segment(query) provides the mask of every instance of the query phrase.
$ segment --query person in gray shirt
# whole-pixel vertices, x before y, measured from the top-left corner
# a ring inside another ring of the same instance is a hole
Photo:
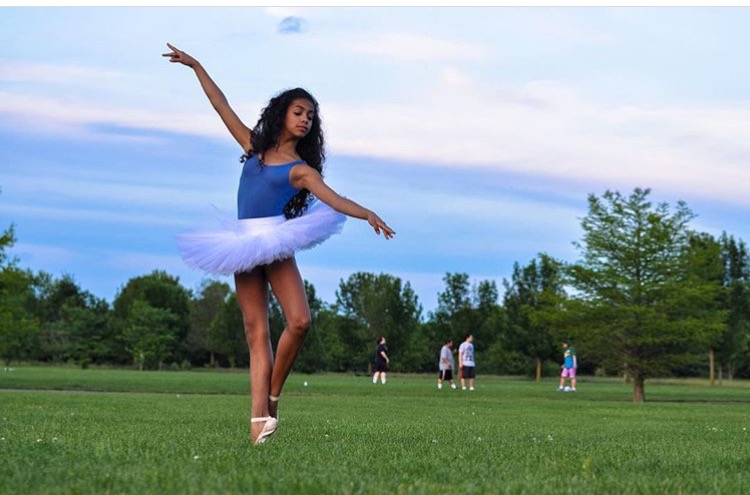
[[[462,390],[466,390],[466,380],[469,379],[469,390],[474,392],[474,388],[476,373],[475,368],[474,353],[473,336],[468,334],[465,341],[459,346],[459,367]]]
[[[440,351],[439,368],[439,373],[437,387],[438,389],[442,389],[443,383],[444,380],[449,381],[452,389],[457,389],[453,379],[453,370],[455,367],[455,362],[453,356],[452,346],[453,344],[452,339],[448,339],[442,347]]]

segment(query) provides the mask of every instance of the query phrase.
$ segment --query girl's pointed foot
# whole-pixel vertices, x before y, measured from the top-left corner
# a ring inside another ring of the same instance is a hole
[[[260,423],[264,423],[262,428],[253,441],[253,445],[258,445],[266,442],[268,438],[276,432],[278,424],[278,421],[274,418],[270,416],[262,417],[251,418],[251,423],[254,424]],[[255,430],[255,427],[252,428]]]

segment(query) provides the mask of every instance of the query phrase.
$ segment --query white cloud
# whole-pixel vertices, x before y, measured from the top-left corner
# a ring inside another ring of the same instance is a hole
[[[49,83],[60,84],[73,83],[81,85],[93,86],[101,84],[111,84],[116,80],[125,78],[125,74],[117,71],[106,69],[73,65],[51,64],[43,64],[14,61],[0,61],[0,81],[34,83]]]
[[[37,219],[44,219],[49,222],[74,220],[84,222],[98,222],[137,225],[143,226],[150,225],[185,228],[194,225],[183,216],[165,215],[158,212],[107,211],[100,208],[49,207],[9,204],[5,204],[2,211],[6,214],[11,214],[16,218],[33,217]]]
[[[89,102],[65,98],[47,97],[5,92],[0,92],[0,114],[5,114],[20,124],[28,126],[33,129],[47,126],[62,132],[78,135],[93,134],[86,126],[98,124],[106,124],[146,130],[156,130],[205,135],[211,137],[226,137],[226,130],[214,114],[207,112],[196,113],[183,111],[177,113],[118,105],[111,102]]]
[[[516,86],[481,83],[460,68],[448,65],[442,67],[432,87],[405,89],[400,102],[342,101],[322,101],[331,152],[411,161],[458,168],[475,167],[624,188],[646,186],[680,194],[726,200],[745,205],[750,204],[746,189],[750,181],[750,170],[745,165],[750,157],[750,102],[667,105],[620,105],[594,100],[571,85],[555,81],[531,81]],[[87,101],[6,91],[0,93],[0,111],[6,121],[37,132],[41,127],[80,136],[102,136],[90,126],[100,124],[205,136],[227,140],[226,130],[210,108],[173,104],[169,107],[99,104]],[[250,106],[241,102],[237,108]]]
[[[209,198],[219,198],[226,195],[226,189],[223,180],[216,180],[214,184],[199,180],[188,185],[185,180],[167,182],[163,179],[159,181],[155,176],[120,178],[122,177],[99,178],[86,175],[87,170],[79,177],[69,177],[56,172],[54,181],[42,180],[37,176],[20,173],[6,176],[3,186],[8,190],[29,197],[38,196],[46,200],[55,199],[65,202],[86,202],[98,204],[126,205],[131,208],[151,208],[166,211],[176,208],[187,210],[199,203],[204,202]],[[236,182],[233,174],[231,183]],[[47,173],[55,173],[52,169]],[[147,162],[144,166],[149,167]]]
[[[336,152],[413,160],[457,168],[473,166],[604,184],[608,187],[652,186],[699,196],[726,199],[743,204],[750,204],[746,189],[750,181],[750,169],[743,166],[750,157],[750,105],[742,102],[724,105],[642,107],[609,105],[587,99],[568,86],[552,82],[534,82],[515,88],[485,86],[460,80],[466,90],[455,91],[456,78],[449,77],[431,91],[404,104],[328,104],[325,111],[332,150]]]
[[[444,84],[459,87],[468,87],[472,82],[472,77],[467,73],[459,69],[452,67],[444,67],[439,70],[440,77]]]
[[[22,263],[27,266],[37,266],[41,265],[47,267],[46,269],[59,269],[70,264],[78,258],[80,254],[70,249],[48,245],[32,243],[18,242],[9,250],[12,256],[17,256]]]

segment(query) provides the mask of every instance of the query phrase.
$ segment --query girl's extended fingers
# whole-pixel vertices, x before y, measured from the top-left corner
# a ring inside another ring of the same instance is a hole
[[[388,239],[392,238],[394,233],[392,229],[383,222],[382,224],[379,224],[379,226],[382,230],[383,234],[386,239]]]
[[[173,58],[172,62],[178,61],[178,60],[183,53],[178,49],[169,43],[166,43],[168,47],[172,50],[172,52],[167,54],[163,54],[163,56],[169,56]]]

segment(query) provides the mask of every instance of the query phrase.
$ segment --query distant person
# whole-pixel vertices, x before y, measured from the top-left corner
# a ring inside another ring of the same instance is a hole
[[[469,380],[469,390],[474,392],[475,379],[476,375],[473,339],[473,334],[468,334],[464,342],[459,347],[459,354],[458,358],[459,362],[459,367],[462,390],[466,390],[466,380]]]
[[[569,391],[576,392],[576,381],[577,359],[575,351],[568,341],[561,342],[564,353],[564,362],[562,366],[562,371],[558,391],[565,391],[565,379],[569,377],[571,385]]]
[[[325,158],[324,141],[318,103],[310,93],[298,87],[278,94],[268,102],[255,126],[251,128],[240,119],[221,90],[198,61],[185,52],[167,43],[170,51],[162,56],[192,69],[211,104],[243,151],[243,163],[237,198],[238,218],[212,230],[201,229],[178,236],[178,246],[186,264],[213,274],[233,275],[250,357],[251,405],[251,439],[254,444],[263,443],[276,432],[278,425],[278,400],[309,329],[311,316],[302,277],[296,264],[295,252],[313,247],[340,231],[346,216],[367,220],[376,234],[383,234],[386,239],[393,237],[394,231],[374,212],[338,194],[322,180],[322,166]],[[282,307],[287,324],[278,341],[275,356],[271,345],[268,313],[270,287]],[[265,68],[252,67],[250,71],[267,73]]]
[[[452,339],[448,339],[441,348],[439,362],[439,373],[437,387],[438,389],[442,389],[443,381],[449,381],[452,389],[457,389],[453,379],[453,370],[455,367],[455,360],[454,362],[452,347],[453,343]]]
[[[377,342],[375,354],[375,372],[373,376],[373,384],[377,384],[378,377],[380,377],[381,382],[384,386],[386,383],[386,374],[389,362],[388,350],[386,346],[386,341],[385,337],[380,337]]]

